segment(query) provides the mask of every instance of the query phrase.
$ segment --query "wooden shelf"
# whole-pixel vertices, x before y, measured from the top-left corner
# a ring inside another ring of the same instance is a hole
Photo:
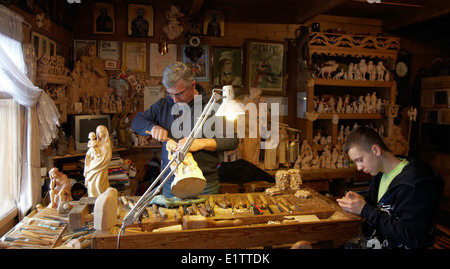
[[[122,151],[132,150],[149,149],[159,149],[163,146],[159,145],[151,145],[147,146],[134,146],[130,148],[113,148],[112,150],[113,152]],[[52,160],[59,160],[68,158],[81,157],[85,156],[86,152],[81,152],[77,151],[77,153],[73,154],[67,154],[63,156],[54,156],[53,155]]]
[[[318,118],[316,119],[328,120],[326,119],[331,120],[335,114],[339,117],[340,120],[345,119],[381,119],[385,118],[385,115],[381,113],[319,113]]]
[[[332,79],[314,78],[316,79],[311,79],[312,86],[313,85],[338,86],[359,87],[372,87],[370,88],[378,87],[389,88],[395,85],[397,83],[394,81],[378,81],[364,80],[366,81],[358,80],[350,80]]]

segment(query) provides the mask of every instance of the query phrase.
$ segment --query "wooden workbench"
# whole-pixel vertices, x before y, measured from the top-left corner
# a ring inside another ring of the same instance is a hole
[[[152,211],[148,210],[149,218],[143,220],[141,228],[136,224],[125,229],[125,233],[119,237],[119,248],[145,249],[149,248],[164,249],[198,249],[239,248],[268,247],[286,244],[293,244],[298,241],[305,240],[312,242],[331,242],[336,240],[341,242],[359,235],[360,218],[344,211],[334,202],[309,188],[311,195],[309,199],[294,197],[295,191],[291,190],[284,191],[281,195],[273,196],[277,199],[283,197],[294,202],[302,211],[292,206],[292,212],[280,212],[277,207],[269,199],[269,205],[275,214],[270,214],[266,208],[261,215],[254,215],[246,208],[235,209],[233,215],[231,207],[225,209],[215,206],[215,216],[206,217],[215,221],[226,220],[233,220],[240,219],[243,225],[230,227],[209,228],[182,230],[180,225],[177,230],[179,223],[175,218],[175,209],[164,208],[167,216],[165,221],[157,220]],[[120,224],[120,219],[117,226],[108,231],[96,231],[92,239],[92,247],[99,249],[113,249],[118,247],[118,235]],[[315,215],[319,220],[295,221],[286,219],[298,215],[308,216]],[[234,201],[239,201],[248,195],[245,193],[229,194]],[[224,201],[225,194],[211,195],[215,201]],[[176,229],[166,231],[158,228],[170,226]],[[255,200],[263,193],[251,193]]]

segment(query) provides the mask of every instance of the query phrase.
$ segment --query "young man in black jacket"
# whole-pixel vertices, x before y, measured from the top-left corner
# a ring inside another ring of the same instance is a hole
[[[187,135],[183,138],[178,134],[174,134],[174,131],[179,131],[185,134],[189,134],[196,122],[196,118],[201,114],[201,110],[195,113],[195,106],[200,107],[203,109],[210,98],[201,85],[195,83],[193,71],[181,62],[178,62],[166,67],[163,74],[163,84],[167,91],[167,96],[159,100],[144,112],[139,112],[134,118],[131,126],[134,131],[140,135],[145,136],[149,135],[146,131],[151,132],[152,137],[157,140],[163,142],[161,157],[162,161],[162,168],[166,167],[169,161],[166,146],[167,140],[172,139],[178,143],[178,151],[185,144]],[[189,150],[192,154],[199,167],[202,171],[207,183],[203,194],[215,194],[220,193],[220,188],[218,172],[218,152],[226,151],[236,149],[239,142],[237,138],[228,138],[223,135],[214,135],[213,139],[205,136],[195,139]],[[191,112],[187,116],[190,120],[190,126],[184,126],[184,124],[180,124],[180,115],[174,112],[184,110],[179,114]],[[163,195],[167,197],[174,197],[170,189],[173,177],[163,186]],[[181,130],[181,128],[186,128],[186,130]],[[186,106],[190,106],[188,110]]]
[[[427,248],[433,245],[436,214],[438,205],[439,194],[443,187],[443,179],[434,169],[424,163],[409,157],[404,158],[394,156],[387,147],[380,136],[372,128],[361,126],[356,128],[348,135],[343,149],[352,161],[353,160],[358,170],[371,174],[373,178],[366,198],[352,191],[348,192],[345,197],[336,200],[342,208],[351,213],[359,215],[364,219],[362,230],[363,240],[359,241],[359,246],[371,248],[377,247],[386,248]]]

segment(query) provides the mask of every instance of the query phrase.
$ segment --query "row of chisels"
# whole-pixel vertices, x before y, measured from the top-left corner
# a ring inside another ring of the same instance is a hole
[[[297,204],[288,197],[278,196],[272,196],[262,193],[251,193],[234,195],[226,194],[221,195],[206,196],[198,202],[187,205],[186,204],[168,208],[154,204],[148,205],[141,218],[141,221],[144,216],[147,220],[149,217],[149,212],[153,215],[157,221],[165,221],[169,218],[174,219],[180,222],[183,216],[192,215],[200,215],[206,217],[216,217],[217,207],[225,210],[229,213],[231,210],[231,215],[238,213],[248,212],[254,215],[284,213],[301,212],[303,211],[298,204]],[[122,203],[127,211],[131,210],[135,203],[133,199],[123,196],[119,196]]]

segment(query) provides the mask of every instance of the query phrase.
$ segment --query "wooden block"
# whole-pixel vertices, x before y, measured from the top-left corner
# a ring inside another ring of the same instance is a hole
[[[85,215],[89,214],[89,205],[87,204],[79,204],[72,208],[72,209],[69,213],[69,228],[76,229],[78,229],[84,226],[85,222]]]
[[[103,193],[97,197],[94,208],[94,229],[99,230],[106,231],[111,229],[112,227],[116,225],[117,221],[118,196],[118,191],[114,188],[109,188]]]

